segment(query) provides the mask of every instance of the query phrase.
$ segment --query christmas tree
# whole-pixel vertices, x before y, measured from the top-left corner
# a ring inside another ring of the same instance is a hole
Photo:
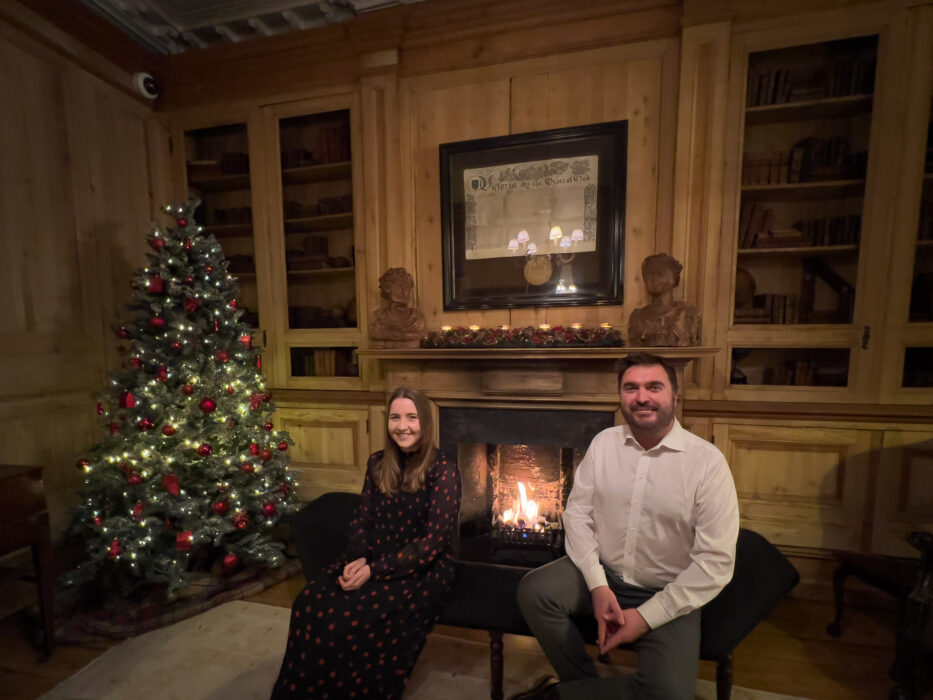
[[[286,469],[290,435],[273,427],[271,393],[264,388],[259,349],[252,347],[251,328],[241,320],[236,280],[227,273],[227,262],[216,239],[195,224],[193,214],[200,202],[166,206],[176,225],[166,228],[153,224],[149,237],[148,265],[134,273],[131,318],[115,328],[124,365],[110,375],[110,384],[97,404],[97,411],[106,437],[76,463],[86,474],[69,533],[85,542],[87,557],[66,579],[66,583],[86,582],[107,571],[128,575],[130,582],[165,584],[170,597],[198,568],[229,573],[248,563],[274,567],[281,564],[283,544],[270,535],[280,516],[295,510],[294,485]]]

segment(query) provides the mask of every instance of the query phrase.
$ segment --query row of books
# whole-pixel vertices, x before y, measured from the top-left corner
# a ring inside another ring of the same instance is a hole
[[[845,96],[869,94],[873,93],[876,64],[874,55],[814,66],[803,66],[751,69],[748,74],[746,107],[773,105]]]
[[[349,161],[351,152],[350,145],[350,133],[349,124],[345,123],[320,125],[316,131],[314,148],[302,147],[283,150],[281,154],[282,169],[292,169],[306,166]]]
[[[734,317],[736,324],[796,324],[808,322],[809,309],[802,308],[801,297],[796,294],[785,294],[764,293],[755,295],[751,306],[735,308]]]
[[[249,157],[247,153],[239,152],[226,152],[218,159],[188,161],[188,177],[190,181],[206,180],[224,176],[245,174],[249,173]]]
[[[861,215],[855,214],[805,219],[796,221],[790,228],[779,228],[774,225],[774,211],[756,202],[743,204],[740,215],[739,228],[739,249],[758,249],[848,245],[859,244],[861,232]]]
[[[313,217],[348,213],[352,211],[352,194],[348,193],[343,195],[321,197],[318,201],[310,205],[306,205],[296,201],[288,200],[283,203],[284,213],[286,219]]]
[[[810,137],[799,142],[789,151],[775,151],[769,154],[746,154],[743,160],[742,181],[743,186],[787,184],[816,181],[853,179],[864,177],[867,165],[867,152],[851,153],[850,142],[845,136],[835,136],[830,138]]]

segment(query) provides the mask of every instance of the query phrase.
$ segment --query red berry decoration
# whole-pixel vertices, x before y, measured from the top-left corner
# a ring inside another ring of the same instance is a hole
[[[168,493],[174,497],[180,496],[180,481],[177,475],[173,474],[164,474],[161,481],[163,487]]]
[[[245,473],[255,473],[255,468],[252,463],[246,462],[241,465],[241,470]]]
[[[162,427],[161,431],[163,435],[167,436],[171,436],[176,433],[176,429],[173,425],[167,424]]]
[[[187,531],[179,532],[176,537],[176,549],[181,550],[190,550],[193,538],[192,531],[188,530]]]
[[[263,514],[268,518],[273,516],[277,512],[277,508],[274,502],[266,502],[262,507]]]
[[[212,399],[207,397],[202,399],[199,406],[202,411],[206,413],[211,413],[215,411],[217,407],[216,402]]]
[[[76,461],[76,468],[83,470],[85,470],[89,467],[90,463],[88,459],[82,458]]]
[[[181,342],[176,340],[171,343],[170,346],[172,350],[179,351],[182,349],[182,344]]]
[[[108,548],[108,558],[113,559],[118,558],[122,551],[121,546],[118,540],[114,539],[110,544]]]
[[[223,559],[223,563],[224,567],[228,570],[232,570],[236,568],[239,563],[239,560],[236,554],[228,553]]]
[[[97,415],[102,415],[104,412],[102,402],[97,402],[96,409],[96,411]]]
[[[233,523],[236,529],[242,530],[248,527],[249,523],[249,519],[246,513],[240,512],[235,515],[233,519]]]
[[[164,289],[164,282],[161,277],[157,276],[149,276],[147,287],[150,293],[159,294],[163,293]]]
[[[273,457],[273,452],[269,449],[263,449],[260,454],[260,456],[263,462],[269,461]]]
[[[152,237],[149,242],[152,248],[158,251],[164,248],[166,243],[164,239],[160,237]]]
[[[177,218],[176,221],[177,225],[183,228],[185,228],[188,224],[187,220],[184,218]]]
[[[189,384],[184,384],[181,389],[183,394],[188,395],[189,395],[193,394],[194,390],[194,389],[193,385]]]
[[[211,455],[213,450],[212,451],[212,446],[206,443],[202,443],[204,444],[199,445],[197,449],[197,453],[202,457],[207,457]]]
[[[154,427],[154,423],[152,419],[148,417],[144,417],[139,420],[137,426],[138,430],[142,432],[150,430]]]
[[[132,486],[136,486],[142,483],[142,477],[138,474],[134,473],[130,473],[127,478],[127,483]]]
[[[165,319],[159,316],[153,316],[149,322],[150,326],[155,329],[163,329],[165,326]]]
[[[226,363],[229,359],[229,354],[225,350],[221,350],[216,353],[216,359],[222,363]]]
[[[187,313],[192,314],[197,311],[200,305],[198,301],[188,296],[183,303],[183,307]]]
[[[102,526],[103,520],[100,516],[95,516],[93,519],[94,524],[98,526]]]
[[[194,283],[194,277],[192,276],[186,276],[184,280],[184,283],[189,286],[193,285]]]
[[[212,505],[212,509],[215,514],[222,516],[226,514],[229,508],[229,503],[226,501],[218,501]]]
[[[264,424],[264,429],[267,431],[272,431],[274,426],[272,422],[268,422]]]
[[[167,367],[164,365],[159,365],[156,370],[156,378],[159,382],[163,382],[163,383],[168,381]]]
[[[255,456],[259,455],[259,453],[260,449],[258,444],[256,443],[251,443],[249,447],[249,451],[251,455]]]

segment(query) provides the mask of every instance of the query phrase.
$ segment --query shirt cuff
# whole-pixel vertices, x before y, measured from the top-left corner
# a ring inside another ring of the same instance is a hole
[[[600,564],[581,571],[583,575],[589,591],[591,591],[595,588],[601,586],[608,586],[608,581],[603,566]]]
[[[657,594],[636,608],[639,613],[651,629],[655,629],[668,622],[673,619],[664,608],[662,604],[658,599]]]

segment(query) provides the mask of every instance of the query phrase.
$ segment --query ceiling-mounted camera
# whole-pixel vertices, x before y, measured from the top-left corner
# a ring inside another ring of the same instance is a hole
[[[158,82],[151,74],[144,72],[137,72],[133,77],[133,82],[137,90],[145,97],[149,99],[154,99],[158,97],[160,91]]]

